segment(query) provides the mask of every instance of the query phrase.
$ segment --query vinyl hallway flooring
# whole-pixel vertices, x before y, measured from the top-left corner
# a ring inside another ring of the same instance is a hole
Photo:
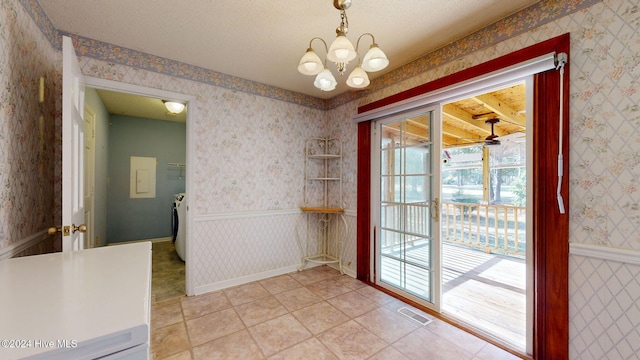
[[[185,263],[179,257],[172,241],[152,242],[152,302],[158,302],[186,295],[185,284]]]
[[[151,359],[418,359],[493,360],[518,358],[476,337],[410,306],[351,277],[326,266],[291,273],[209,293],[190,297],[184,295],[184,262],[180,271],[172,242],[153,244],[153,263],[151,329]],[[433,321],[423,326],[398,312],[402,308],[408,308]]]

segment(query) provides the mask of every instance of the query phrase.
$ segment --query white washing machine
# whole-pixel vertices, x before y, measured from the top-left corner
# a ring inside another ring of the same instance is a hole
[[[177,223],[173,225],[177,227],[177,231],[174,230],[175,236],[175,245],[176,251],[179,257],[184,261],[186,261],[186,244],[185,246],[186,238],[186,209],[187,205],[185,193],[177,194],[174,205],[175,212],[177,215],[176,222]]]

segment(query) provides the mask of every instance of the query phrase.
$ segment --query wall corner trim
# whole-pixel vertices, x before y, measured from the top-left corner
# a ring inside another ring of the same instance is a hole
[[[570,243],[570,254],[573,255],[595,258],[609,261],[613,261],[626,264],[636,265],[640,266],[640,251],[629,249],[623,249],[599,245],[575,243]]]

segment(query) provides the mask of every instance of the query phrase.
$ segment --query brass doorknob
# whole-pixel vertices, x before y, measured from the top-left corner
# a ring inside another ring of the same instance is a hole
[[[48,235],[55,235],[57,233],[62,231],[62,227],[54,227],[56,226],[48,228]]]
[[[75,226],[75,224],[73,224],[72,227],[72,233],[76,233],[74,232],[78,231],[82,233],[85,233],[87,229],[86,225],[84,224],[78,225],[80,226]]]
[[[74,233],[78,231],[82,233],[86,233],[87,229],[86,225],[84,224],[77,226],[73,223],[71,227],[67,226],[53,227],[48,228],[48,234],[50,235],[54,235],[59,232],[63,232],[63,236],[68,236],[72,233]]]

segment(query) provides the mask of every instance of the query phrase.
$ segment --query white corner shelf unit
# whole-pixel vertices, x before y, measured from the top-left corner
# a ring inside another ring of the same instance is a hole
[[[303,255],[300,270],[304,269],[308,262],[322,265],[335,264],[342,274],[342,249],[344,240],[347,236],[347,225],[344,215],[344,205],[342,199],[342,142],[337,138],[311,138],[306,141],[305,150],[305,167],[304,204],[301,208],[302,214],[301,219],[304,225],[300,224],[297,227],[299,247]]]

